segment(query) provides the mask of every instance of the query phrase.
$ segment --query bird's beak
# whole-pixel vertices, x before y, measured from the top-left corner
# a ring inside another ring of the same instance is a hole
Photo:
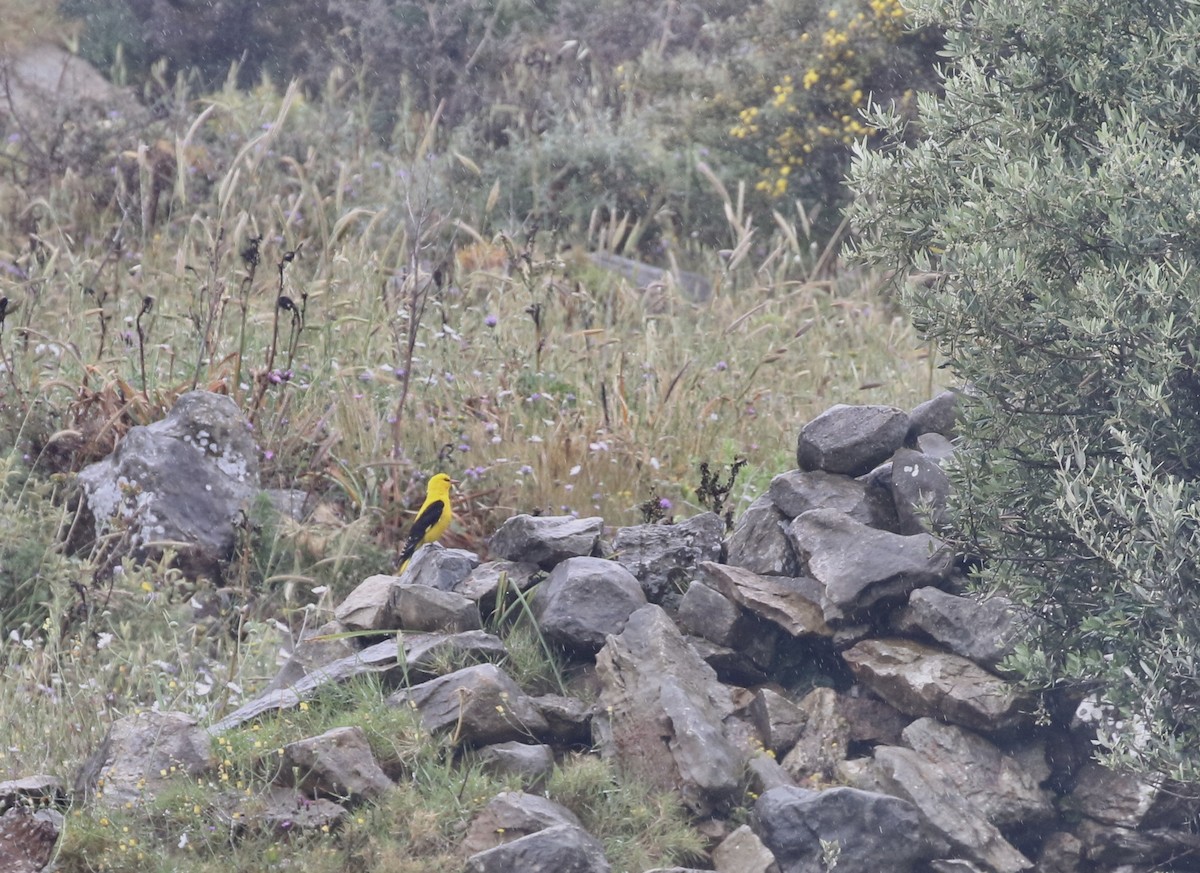
[[[456,480],[452,478],[450,480],[450,484],[453,486],[459,486],[461,483],[462,485],[461,480]]]

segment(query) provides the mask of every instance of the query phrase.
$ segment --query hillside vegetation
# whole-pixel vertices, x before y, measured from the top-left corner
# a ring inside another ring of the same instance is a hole
[[[197,22],[168,32],[255,39],[222,55],[185,52],[118,29],[131,21],[119,4],[70,3],[61,10],[85,24],[72,38],[137,98],[3,115],[0,263],[0,622],[3,626],[0,779],[47,771],[68,780],[117,716],[155,707],[216,719],[269,680],[280,643],[373,572],[387,572],[430,472],[447,470],[460,479],[457,522],[444,542],[482,551],[494,526],[514,512],[601,515],[611,524],[690,515],[713,505],[699,468],[735,478],[724,509],[738,511],[793,461],[798,426],[836,401],[914,405],[942,387],[925,349],[887,295],[885,275],[845,270],[837,259],[839,180],[852,138],[869,136],[854,110],[876,86],[903,97],[924,79],[869,79],[920,65],[894,4],[683,7],[564,4],[553,13],[517,4],[445,4],[466,29],[402,41],[453,66],[388,49],[413,24],[403,3],[382,23],[383,5],[332,4],[338,30],[304,17],[303,33],[265,34],[258,22]],[[302,523],[255,515],[221,579],[188,579],[169,563],[112,562],[103,542],[79,552],[66,546],[77,508],[72,474],[106,455],[131,427],[160,419],[180,394],[198,387],[230,395],[255,425],[265,484],[305,490],[317,511]],[[498,786],[450,785],[449,762],[433,747],[410,752],[420,787],[354,830],[396,869],[435,869],[449,828]],[[139,869],[202,801],[185,791],[154,826],[77,810],[62,869]],[[668,800],[627,796],[596,827],[638,829],[666,846],[691,846]],[[588,255],[597,250],[704,276],[712,294],[695,300],[668,277],[647,286],[599,268]],[[405,743],[412,728],[372,710],[370,687],[313,707],[324,720],[349,717]],[[562,774],[561,796],[608,797],[612,774],[587,762]],[[271,849],[302,854],[307,869],[345,866],[335,835]],[[210,843],[194,867],[259,864],[262,848]],[[526,626],[506,642],[526,658],[526,678],[548,674],[547,655]],[[4,43],[15,56],[42,38],[71,33],[67,25],[42,23]],[[222,781],[251,785],[249,756],[230,753]],[[153,61],[164,50],[182,61],[214,59],[198,69]],[[125,10],[153,31],[158,8]],[[226,604],[198,621],[194,603]],[[390,833],[397,817],[411,822],[412,834]]]

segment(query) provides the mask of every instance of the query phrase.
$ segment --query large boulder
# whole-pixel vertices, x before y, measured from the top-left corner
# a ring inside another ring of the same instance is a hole
[[[376,760],[363,730],[357,726],[347,726],[332,729],[318,736],[303,739],[284,745],[278,772],[283,780],[288,781],[305,794],[358,801],[376,798],[394,786]]]
[[[789,521],[812,509],[831,509],[840,511],[862,524],[887,529],[895,524],[895,513],[886,490],[869,488],[865,481],[820,470],[795,470],[778,475],[771,481],[768,493],[772,502]]]
[[[581,827],[578,818],[567,808],[542,796],[518,791],[506,791],[494,796],[469,824],[462,846],[462,851],[467,854],[476,854],[548,828],[563,825]]]
[[[933,587],[925,587],[912,591],[906,607],[893,616],[893,628],[902,633],[929,637],[954,653],[992,669],[1011,653],[1020,630],[1015,609],[1007,598],[995,597],[982,601],[949,593]]]
[[[950,490],[949,478],[936,460],[912,449],[900,448],[892,458],[891,489],[894,504],[898,533],[911,535],[934,530],[946,521],[946,505]]]
[[[358,651],[313,665],[290,659],[263,693],[212,725],[208,730],[215,735],[234,728],[268,712],[291,709],[317,694],[323,687],[371,674],[380,674],[386,685],[392,686],[424,681],[445,670],[448,661],[460,663],[464,660],[499,660],[508,653],[499,637],[477,630],[454,634],[407,633],[382,640]]]
[[[78,476],[98,538],[118,529],[126,538],[127,549],[137,560],[159,556],[168,547],[177,553],[177,566],[189,575],[219,575],[221,564],[231,556],[235,541],[235,524],[259,491],[258,453],[249,424],[230,397],[195,390],[180,396],[166,418],[150,425],[131,428],[110,456],[83,469]]]
[[[0,817],[0,871],[7,873],[39,873],[50,863],[60,832],[62,821],[61,814],[47,810],[35,811],[27,807],[16,806],[6,810]]]
[[[923,435],[932,433],[948,437],[954,436],[958,411],[958,392],[946,390],[913,408],[909,413],[909,425],[908,437],[910,441]]]
[[[963,800],[977,810],[991,824],[1004,829],[1038,828],[1055,816],[1052,794],[1040,785],[1051,775],[1037,742],[1023,747],[1023,753],[1018,755],[1001,749],[980,735],[960,727],[929,718],[920,718],[908,725],[902,733],[904,744],[930,762],[954,787]]]
[[[0,118],[7,119],[14,117],[24,126],[41,119],[62,116],[78,119],[84,111],[97,117],[115,118],[124,114],[136,117],[144,114],[132,92],[116,86],[87,61],[48,40],[35,39],[32,44],[14,50],[9,45],[4,68],[5,99],[0,102]]]
[[[620,635],[611,636],[597,657],[596,669],[601,688],[594,724],[602,754],[615,761],[621,771],[633,774],[658,789],[679,791],[685,803],[700,816],[725,807],[735,797],[747,755],[727,736],[725,720],[734,710],[728,689],[719,682],[714,671],[692,649],[660,606],[646,605],[632,614]]]
[[[849,617],[863,612],[880,601],[900,599],[918,587],[936,585],[944,581],[952,568],[952,557],[940,542],[928,534],[905,536],[875,529],[855,521],[844,513],[829,509],[815,509],[798,516],[787,529],[796,551],[807,563],[808,574],[822,584],[829,607],[825,616],[831,620],[839,614]]]
[[[701,565],[700,580],[749,613],[777,626],[793,637],[832,637],[834,632],[825,621],[822,586],[815,580],[805,577],[793,577],[761,575],[742,568],[708,562]]]
[[[198,726],[195,718],[184,713],[148,711],[116,719],[100,746],[81,767],[76,778],[76,792],[88,796],[92,795],[104,805],[114,807],[151,801],[173,781],[183,778],[195,778],[211,772],[217,765],[209,732]]]

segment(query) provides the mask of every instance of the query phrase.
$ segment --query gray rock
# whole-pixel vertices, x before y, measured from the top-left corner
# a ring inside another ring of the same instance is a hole
[[[596,266],[623,276],[645,293],[666,287],[677,291],[690,302],[703,303],[711,298],[713,289],[710,278],[702,274],[678,269],[678,266],[667,269],[624,257],[608,251],[598,250],[587,254],[588,260]],[[663,298],[646,293],[645,301],[648,311],[656,311],[656,306],[661,307],[668,305]]]
[[[320,735],[284,745],[279,771],[281,779],[306,794],[324,796],[331,799],[359,802],[379,797],[394,786],[375,759],[365,733],[358,726],[347,726],[332,729]]]
[[[907,800],[919,809],[924,820],[953,846],[955,853],[981,864],[994,873],[1016,873],[1032,868],[1032,862],[1013,847],[959,792],[953,782],[942,773],[940,765],[909,749],[881,746],[875,750],[876,769],[890,793]]]
[[[719,645],[736,648],[746,643],[755,629],[755,623],[745,614],[739,606],[712,587],[699,581],[692,581],[679,605],[677,620],[681,630]]]
[[[1039,768],[1028,756],[1020,757],[1006,753],[982,737],[965,729],[928,718],[921,718],[910,724],[903,732],[904,744],[925,758],[953,785],[958,794],[989,822],[1000,828],[1038,828],[1055,816],[1052,795],[1039,784],[1050,776],[1049,768],[1043,760]]]
[[[912,591],[906,607],[893,615],[892,626],[901,633],[926,635],[953,652],[988,668],[993,668],[1011,653],[1019,634],[1016,614],[1010,601],[1002,597],[994,597],[984,601],[947,593],[936,588],[926,587]]]
[[[783,529],[788,519],[776,507],[768,494],[763,494],[750,504],[738,520],[726,543],[727,563],[759,574],[770,575],[797,576],[800,572],[799,561]]]
[[[788,528],[788,533],[797,551],[807,563],[808,573],[824,586],[825,600],[837,611],[848,617],[858,614],[882,600],[901,597],[918,587],[935,585],[947,576],[951,568],[951,555],[941,542],[928,534],[904,536],[868,527],[835,510],[820,509],[807,512],[796,519]],[[831,621],[833,617],[827,608],[826,618]]]
[[[487,615],[497,608],[496,599],[502,583],[510,598],[515,591],[524,592],[541,579],[541,572],[535,564],[500,560],[487,562],[478,566],[463,580],[454,587],[454,591],[478,603],[482,612]]]
[[[351,655],[322,665],[287,684],[272,682],[268,690],[210,727],[209,731],[215,735],[236,727],[266,712],[290,709],[313,696],[323,687],[331,683],[342,683],[358,676],[379,673],[389,685],[408,684],[433,677],[451,654],[459,663],[463,659],[490,660],[503,658],[508,652],[499,638],[481,631],[469,631],[458,635],[409,633],[402,635],[403,649],[399,649],[396,637],[385,639]]]
[[[484,770],[498,776],[515,776],[520,778],[522,786],[529,791],[542,790],[551,775],[554,765],[553,749],[549,745],[539,744],[530,744],[514,741],[486,746],[479,751],[479,759]]]
[[[593,653],[603,646],[608,635],[620,633],[631,613],[647,603],[641,586],[632,574],[618,563],[598,558],[577,557],[563,560],[535,590],[532,598],[531,609],[547,639],[579,652]]]
[[[281,516],[297,522],[303,521],[309,513],[306,507],[310,493],[300,489],[262,489],[261,494],[265,495],[276,512]]]
[[[590,746],[592,708],[577,698],[553,694],[547,694],[531,698],[549,725],[546,738],[556,744]]]
[[[712,852],[713,869],[719,873],[768,873],[775,869],[775,860],[772,854],[748,825],[743,824],[730,833]]]
[[[17,779],[0,782],[0,812],[17,805],[54,806],[63,805],[67,800],[64,786],[61,780],[54,776],[46,774],[38,774]]]
[[[935,529],[946,522],[946,505],[950,490],[949,478],[936,461],[912,449],[900,448],[892,458],[891,488],[897,522],[896,532],[906,535],[917,534]]]
[[[1049,834],[1043,842],[1036,866],[1037,873],[1081,873],[1083,861],[1082,855],[1083,849],[1081,841],[1075,835],[1062,831],[1056,831]]]
[[[1087,869],[1113,870],[1118,865],[1130,864],[1139,873],[1161,870],[1196,870],[1194,859],[1200,854],[1200,835],[1189,831],[1160,828],[1133,830],[1084,818],[1074,832],[1081,842],[1084,857],[1095,866]]]
[[[934,860],[929,863],[930,873],[988,873],[988,871],[984,870],[968,861],[960,860]]]
[[[560,825],[542,830],[469,857],[466,862],[465,873],[513,873],[517,871],[567,873],[610,873],[611,867],[604,855],[603,845],[579,827]]]
[[[394,627],[414,631],[454,633],[482,629],[482,621],[478,603],[460,594],[419,584],[397,586],[392,589],[389,607],[395,619]]]
[[[117,719],[113,722],[100,746],[81,767],[76,779],[75,792],[95,799],[104,806],[115,807],[152,801],[161,791],[181,778],[199,777],[212,771],[217,763],[211,748],[211,737],[205,729],[198,726],[195,718],[183,713],[146,711]],[[96,788],[102,779],[102,791]]]
[[[806,722],[806,715],[796,703],[768,687],[764,687],[757,690],[750,705],[749,713],[764,746],[780,758],[787,754],[799,738]]]
[[[879,520],[871,526],[895,533],[899,528],[893,492],[893,461],[889,458],[886,462],[877,466],[867,473],[855,479],[864,487],[868,499],[875,508],[879,516]]]
[[[975,730],[985,732],[1001,731],[1029,721],[1023,709],[1029,703],[1014,686],[963,658],[909,640],[889,639],[863,640],[842,655],[857,679],[895,708],[910,715],[938,718]]]
[[[838,698],[839,711],[849,725],[849,738],[851,742],[864,742],[873,744],[900,745],[903,730],[912,719],[908,716],[904,715],[890,705],[872,696],[863,695],[840,694]]]
[[[394,693],[386,699],[390,706],[408,706],[417,712],[423,727],[433,733],[450,733],[453,744],[477,746],[544,736],[548,730],[548,725],[535,704],[504,671],[492,664],[482,664],[457,671]]]
[[[366,578],[347,595],[334,609],[335,619],[346,628],[353,631],[390,629],[392,618],[390,608],[393,589],[398,588],[403,582],[398,576],[378,574]]]
[[[219,577],[221,564],[229,558],[235,542],[234,524],[259,492],[258,454],[248,423],[230,397],[195,390],[180,396],[166,418],[151,425],[133,427],[108,457],[83,469],[78,475],[98,538],[120,529],[128,552],[138,560],[160,556],[167,546],[177,553],[176,565],[187,574]]]
[[[1130,829],[1143,829],[1165,825],[1181,824],[1196,812],[1195,805],[1184,802],[1183,793],[1173,789],[1169,784],[1146,781],[1133,774],[1114,771],[1090,760],[1083,765],[1070,799],[1070,805],[1081,814],[1102,823]]]
[[[748,788],[756,794],[760,795],[773,788],[784,786],[794,786],[795,782],[774,756],[766,754],[755,754],[750,757],[747,767]]]
[[[825,621],[822,587],[815,580],[804,577],[765,576],[740,568],[708,562],[700,565],[700,580],[749,612],[781,628],[793,637],[832,637],[833,631]]]
[[[890,873],[915,873],[918,864],[938,855],[938,843],[927,839],[917,809],[910,803],[899,798],[847,788],[835,788],[820,792],[796,787],[779,787],[766,792],[756,801],[753,819],[754,830],[773,854],[783,873],[819,873],[830,868],[822,862],[824,853],[823,842],[837,849],[837,873],[880,873],[884,868]]]
[[[86,60],[44,35],[40,37],[34,32],[31,39],[23,39],[8,50],[5,74],[5,100],[0,109],[0,118],[18,125],[28,125],[31,120],[54,117],[87,117],[95,113],[99,118],[113,110],[133,121],[137,119],[148,120],[132,89],[116,86]]]
[[[885,406],[850,406],[839,404],[832,407],[805,425],[800,431],[797,448],[797,465],[803,470],[824,470],[828,472],[860,475],[891,456],[903,443],[909,430],[909,416],[901,410]]]
[[[603,519],[599,517],[584,518],[517,515],[505,521],[490,539],[488,551],[494,557],[512,561],[532,563],[549,570],[562,561],[572,557],[589,556],[596,554],[603,527]]]
[[[815,688],[798,703],[804,724],[797,741],[782,761],[783,768],[798,782],[812,781],[816,784],[827,784],[835,780],[840,766],[847,756],[850,726],[839,707],[839,695],[832,688]]]
[[[936,462],[941,463],[952,457],[955,451],[954,445],[947,437],[934,433],[928,433],[917,436],[916,443],[917,450],[927,457]]]
[[[307,797],[291,788],[273,787],[250,798],[239,797],[235,809],[237,820],[248,823],[254,830],[282,835],[334,829],[348,814],[346,807],[328,799]]]
[[[773,503],[789,521],[813,509],[831,509],[841,511],[858,522],[875,527],[891,527],[895,514],[891,506],[891,495],[869,490],[866,483],[847,476],[818,470],[803,471],[797,470],[778,475],[772,481],[768,492]]]
[[[463,583],[480,563],[478,556],[474,553],[463,549],[448,549],[437,543],[429,543],[418,549],[401,575],[404,584],[417,584],[438,590],[451,591]]]
[[[645,524],[617,529],[613,544],[617,561],[638,579],[649,601],[662,604],[669,595],[677,596],[686,590],[699,562],[719,560],[725,525],[715,513],[706,512],[676,524]]]
[[[729,694],[712,670],[687,643],[661,608],[650,604],[633,613],[621,634],[611,637],[597,656],[596,671],[602,687],[593,723],[602,753],[626,772],[635,772],[652,787],[679,792],[685,804],[700,816],[725,807],[735,795],[747,755],[728,738],[723,720],[733,712]]]
[[[958,392],[946,390],[913,408],[909,414],[909,423],[908,438],[915,439],[921,435],[933,433],[948,437],[954,436],[956,431]]]
[[[289,654],[285,647],[286,662],[267,687],[267,692],[289,687],[300,681],[303,677],[328,664],[357,654],[358,650],[347,635],[349,628],[336,621],[330,621],[320,627],[303,631]]]
[[[564,825],[580,827],[579,819],[566,807],[542,796],[518,791],[508,791],[496,795],[472,820],[468,828],[461,848],[464,854],[476,854],[547,828]]]
[[[745,653],[726,646],[722,646],[700,637],[688,636],[685,640],[696,652],[716,673],[721,682],[733,686],[753,686],[767,681],[767,675],[763,668]]]

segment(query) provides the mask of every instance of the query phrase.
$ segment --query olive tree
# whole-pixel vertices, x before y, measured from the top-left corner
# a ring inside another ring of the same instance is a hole
[[[950,535],[978,564],[981,587],[1009,595],[1034,618],[1013,662],[1035,684],[1101,700],[1113,717],[1107,743],[1114,760],[1187,781],[1200,781],[1200,84],[1200,8],[1184,0],[915,0],[909,4],[917,24],[938,24],[946,33],[944,94],[919,98],[917,139],[907,136],[901,114],[875,105],[868,123],[886,131],[892,147],[858,153],[851,174],[858,257],[922,281],[905,283],[901,295],[914,321],[942,353],[962,387],[962,440],[952,472],[956,483]]]

